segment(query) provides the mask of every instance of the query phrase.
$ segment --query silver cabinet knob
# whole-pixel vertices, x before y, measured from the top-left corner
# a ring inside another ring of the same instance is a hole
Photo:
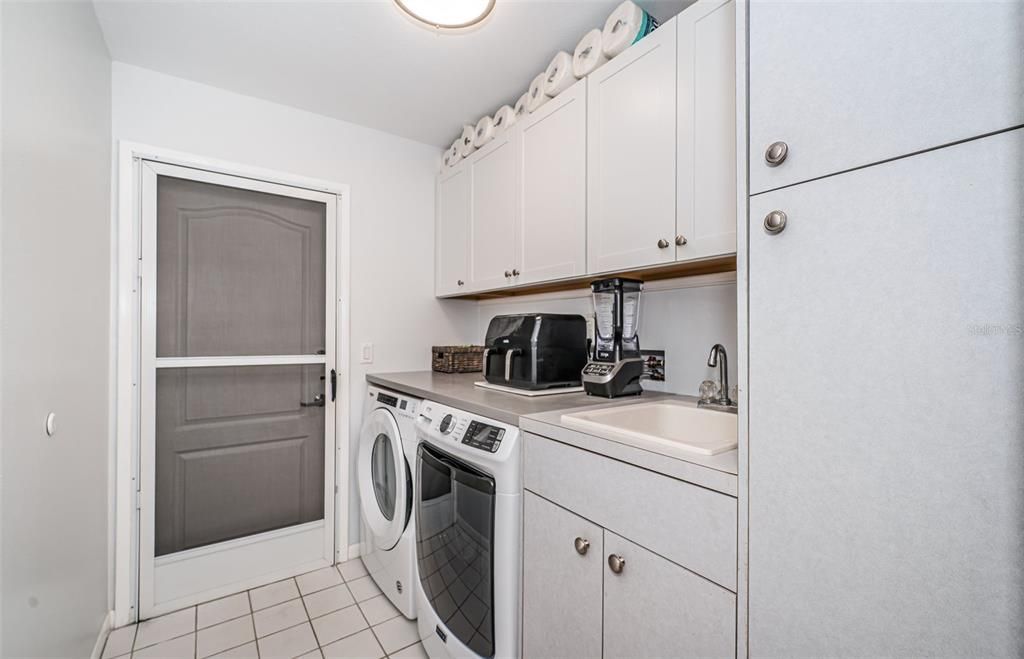
[[[459,286],[463,286],[464,285],[464,281],[460,279],[457,281],[457,285]]]
[[[769,145],[765,152],[765,158],[766,164],[770,167],[776,167],[784,162],[788,154],[788,146],[785,142],[777,141]]]
[[[787,220],[787,216],[783,211],[777,210],[773,210],[765,216],[763,224],[765,232],[773,235],[782,232],[785,228]]]
[[[614,554],[608,555],[608,565],[612,572],[616,574],[620,574],[623,572],[625,564],[625,560],[622,556]]]
[[[511,271],[507,270],[504,272],[504,276],[507,278],[511,278],[512,274]]]
[[[668,247],[670,243],[667,240],[663,239],[659,239],[658,243],[657,244],[659,248],[664,249]]]
[[[678,246],[684,246],[686,245],[688,241],[687,241],[686,237],[680,234],[675,237],[675,244]]]
[[[578,554],[582,555],[586,555],[588,551],[590,544],[589,540],[585,539],[581,537],[576,537],[574,541],[574,547]]]
[[[516,277],[520,276],[521,273],[520,272],[518,269],[514,269],[512,270],[512,274],[515,278]]]

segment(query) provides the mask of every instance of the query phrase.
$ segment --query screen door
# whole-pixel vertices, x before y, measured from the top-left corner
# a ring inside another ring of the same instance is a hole
[[[142,163],[142,296],[140,478],[140,616],[145,618],[333,563],[334,553],[334,401],[337,388],[335,366],[335,195],[153,162]]]

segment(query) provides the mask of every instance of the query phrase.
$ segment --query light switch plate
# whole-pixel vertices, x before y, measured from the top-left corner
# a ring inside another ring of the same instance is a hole
[[[363,343],[361,346],[360,359],[360,363],[367,364],[373,363],[373,343]]]

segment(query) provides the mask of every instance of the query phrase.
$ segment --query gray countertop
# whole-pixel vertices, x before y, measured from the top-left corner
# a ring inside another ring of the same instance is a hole
[[[609,400],[588,396],[581,392],[529,397],[476,387],[474,383],[483,380],[483,373],[449,374],[427,371],[392,373],[368,374],[365,379],[372,384],[461,409],[476,414],[518,426],[522,416],[571,408],[608,404]]]
[[[524,430],[661,473],[704,486],[733,496],[737,495],[737,451],[732,451],[715,456],[695,456],[691,459],[668,456],[617,441],[611,436],[601,437],[566,426],[561,422],[561,413],[588,408],[627,405],[668,397],[679,398],[696,403],[695,398],[655,392],[646,392],[639,398],[607,399],[589,396],[583,393],[571,393],[534,397],[529,397],[476,387],[474,383],[483,379],[482,373],[460,374],[446,374],[429,371],[370,374],[365,377],[369,383],[519,426]]]

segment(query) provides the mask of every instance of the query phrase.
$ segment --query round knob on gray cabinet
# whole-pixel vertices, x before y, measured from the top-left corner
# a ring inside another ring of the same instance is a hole
[[[658,243],[657,244],[659,248],[664,249],[668,247],[670,243],[667,240],[663,239],[659,239]]]
[[[763,225],[766,232],[773,235],[782,232],[785,228],[787,220],[787,216],[783,211],[777,210],[773,210],[765,216]]]
[[[687,241],[686,237],[680,234],[676,236],[675,240],[675,244],[678,246],[684,246],[686,245],[688,241]]]
[[[578,554],[585,555],[588,551],[590,545],[589,540],[585,539],[581,537],[576,537],[574,541],[574,546]]]
[[[512,274],[515,278],[516,277],[520,276],[521,273],[520,272],[518,269],[514,269],[512,270]]]
[[[507,279],[508,278],[512,277],[512,272],[508,270],[507,269],[504,273],[504,275]]]
[[[782,141],[777,141],[769,145],[765,152],[765,158],[766,164],[770,167],[776,167],[784,162],[788,154],[788,145]]]
[[[459,286],[463,286],[464,285],[464,281],[460,279],[457,281],[457,285]]]
[[[616,574],[620,574],[623,572],[625,564],[625,560],[621,555],[611,554],[608,558],[608,565],[612,572]]]

